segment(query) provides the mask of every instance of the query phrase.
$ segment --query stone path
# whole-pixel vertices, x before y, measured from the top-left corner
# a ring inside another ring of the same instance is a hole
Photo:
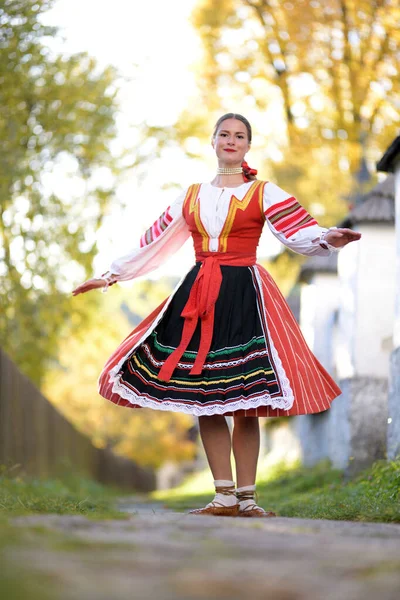
[[[157,504],[145,504],[136,499],[132,502],[125,500],[120,508],[132,513],[128,520],[93,521],[77,516],[44,515],[14,518],[13,522],[43,539],[43,529],[51,531],[54,538],[52,544],[41,543],[35,548],[11,551],[10,560],[27,561],[31,568],[58,582],[54,600],[125,600],[140,599],[163,600],[201,600],[205,599],[258,600],[398,600],[400,596],[400,525],[286,518],[252,519],[205,517],[167,511]]]

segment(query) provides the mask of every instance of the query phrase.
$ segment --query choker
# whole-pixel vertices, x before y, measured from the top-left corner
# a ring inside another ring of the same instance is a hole
[[[240,174],[243,172],[243,168],[241,167],[233,167],[229,168],[218,167],[217,170],[217,174],[220,175],[227,175]]]

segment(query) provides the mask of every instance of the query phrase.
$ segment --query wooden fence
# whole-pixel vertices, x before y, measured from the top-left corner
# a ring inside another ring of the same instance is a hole
[[[96,448],[87,437],[77,431],[39,391],[28,378],[22,375],[7,355],[0,349],[0,463],[10,467],[17,465],[27,474],[42,477],[57,476],[67,468],[102,482],[140,491],[149,491],[155,489],[156,481],[154,471],[140,467],[132,461],[116,455],[110,451]]]

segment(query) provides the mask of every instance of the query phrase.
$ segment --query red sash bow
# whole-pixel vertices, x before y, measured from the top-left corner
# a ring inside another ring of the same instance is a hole
[[[200,375],[202,371],[206,357],[211,347],[214,325],[215,306],[219,293],[222,281],[222,276],[220,264],[228,264],[232,266],[249,266],[255,264],[256,260],[254,255],[234,255],[227,253],[217,255],[213,254],[209,255],[204,254],[202,258],[195,257],[203,263],[192,286],[187,302],[181,314],[185,320],[180,343],[164,363],[158,374],[158,380],[169,381],[176,366],[187,348],[194,333],[199,319],[201,323],[201,335],[199,347],[194,365],[190,371],[190,375]]]

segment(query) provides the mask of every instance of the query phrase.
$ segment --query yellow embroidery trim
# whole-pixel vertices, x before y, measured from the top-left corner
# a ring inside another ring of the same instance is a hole
[[[196,226],[199,232],[202,237],[202,251],[207,252],[209,248],[209,237],[201,221],[200,216],[200,204],[198,200],[199,192],[201,184],[194,184],[189,187],[184,203],[189,202],[189,214],[192,214],[194,211],[194,217]]]
[[[259,199],[261,214],[261,216],[264,222],[266,219],[266,217],[264,209],[264,200],[263,196],[264,192],[264,188],[268,181],[264,181],[263,184],[263,186],[260,186],[259,191]]]
[[[259,369],[259,370],[247,375],[239,375],[238,377],[222,379],[210,382],[205,380],[199,381],[201,382],[196,382],[196,385],[210,385],[222,383],[245,379],[245,380],[259,374],[271,374],[275,372],[272,370]],[[133,356],[133,359],[138,368],[146,372],[151,379],[157,379],[157,375],[153,375],[144,365],[140,364],[136,356]],[[169,383],[175,383],[188,386],[193,386],[193,382],[185,382],[178,379],[170,379]]]
[[[231,199],[228,214],[219,239],[219,252],[227,252],[227,240],[229,235],[235,218],[236,212],[239,209],[244,211],[248,206],[254,194],[257,190],[257,188],[262,199],[263,186],[264,182],[258,181],[251,185],[242,200],[240,200],[233,195]]]

